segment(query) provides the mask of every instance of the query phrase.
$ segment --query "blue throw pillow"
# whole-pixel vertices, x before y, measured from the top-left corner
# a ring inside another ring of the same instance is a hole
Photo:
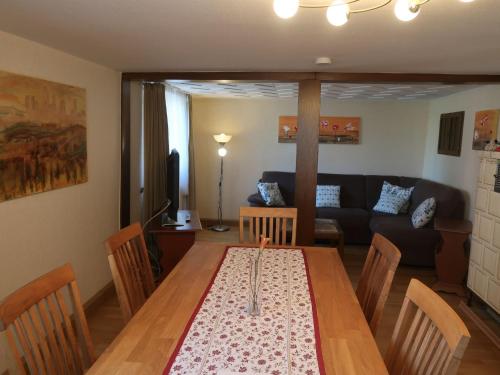
[[[340,186],[332,185],[318,185],[316,191],[316,207],[331,207],[340,208]]]
[[[411,195],[415,187],[407,188],[403,188],[399,186],[393,185],[384,180],[384,182],[379,200],[373,209],[375,211],[392,214],[396,215],[397,214],[404,211],[404,207],[408,205]]]
[[[258,190],[262,198],[267,206],[286,206],[285,202],[279,188],[278,183],[274,182],[272,183],[262,182],[258,182],[257,185]]]
[[[421,228],[428,224],[432,219],[435,213],[436,207],[436,202],[435,198],[431,197],[423,201],[417,208],[412,215],[412,223],[415,228]]]

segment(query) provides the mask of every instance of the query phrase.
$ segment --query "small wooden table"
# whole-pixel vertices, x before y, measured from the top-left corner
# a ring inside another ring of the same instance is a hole
[[[153,234],[157,245],[163,254],[160,261],[163,271],[159,278],[159,281],[163,280],[171,271],[188,251],[195,242],[195,236],[196,232],[201,231],[202,227],[199,216],[198,211],[183,210],[179,210],[177,216],[177,222],[184,225],[178,226],[161,226],[161,215],[155,220],[151,224],[149,232]],[[187,217],[190,217],[190,221],[186,222]]]
[[[315,239],[324,240],[328,240],[331,242],[331,246],[337,248],[342,260],[344,256],[344,235],[343,231],[338,223],[336,219],[324,219],[316,218],[315,221]]]
[[[342,260],[344,256],[344,233],[337,221],[338,220],[332,219],[316,218],[315,223],[314,236],[315,240],[325,240],[329,241],[332,247],[337,248],[339,254]],[[291,238],[292,226],[291,222],[289,220],[287,223],[287,238]]]
[[[435,257],[436,269],[438,280],[433,286],[433,290],[454,293],[460,296],[467,296],[464,284],[468,267],[468,260],[466,256],[464,247],[465,243],[472,231],[472,223],[467,220],[463,220],[436,218],[434,224],[434,229],[440,232],[442,240],[436,252]]]
[[[162,373],[182,334],[184,329],[218,266],[228,244],[201,242],[196,242],[184,257],[146,302],[89,370],[86,375],[143,374],[158,375]],[[331,375],[350,375],[357,374],[384,375],[388,373],[382,358],[338,253],[335,249],[314,247],[303,247],[307,260],[316,303],[321,344],[326,374]]]

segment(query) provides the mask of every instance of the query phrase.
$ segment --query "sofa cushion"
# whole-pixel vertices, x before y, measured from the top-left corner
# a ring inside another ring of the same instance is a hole
[[[340,207],[344,208],[365,208],[365,178],[361,175],[352,175],[330,174],[319,173],[317,179],[317,185],[337,185],[341,187]]]
[[[366,175],[365,178],[366,193],[365,197],[366,201],[366,207],[371,211],[378,201],[380,197],[382,188],[384,181],[386,181],[394,185],[398,185],[400,182],[400,178],[396,176],[388,176],[370,175]]]
[[[263,173],[261,180],[263,182],[277,182],[283,197],[287,206],[293,206],[294,202],[295,172],[285,172],[267,171]]]
[[[340,208],[340,186],[332,185],[318,185],[316,189],[316,207],[335,207]]]
[[[416,183],[411,202],[410,213],[412,214],[423,201],[429,198],[434,197],[436,201],[436,211],[434,217],[445,218],[463,219],[465,207],[464,195],[461,191],[455,188],[431,181],[422,179]]]
[[[265,202],[266,206],[285,206],[286,204],[283,198],[279,188],[278,183],[274,182],[258,182],[257,187],[259,192]]]
[[[421,228],[427,225],[432,219],[434,215],[436,208],[436,204],[435,199],[432,197],[423,201],[417,208],[413,213],[411,217],[412,223],[415,228]]]
[[[397,185],[390,184],[386,180],[384,182],[379,200],[373,209],[373,211],[388,213],[396,215],[400,213],[404,213],[408,211],[410,197],[414,187],[407,188],[403,188]]]
[[[386,237],[398,247],[402,254],[401,263],[403,264],[419,266],[434,266],[434,252],[440,240],[440,236],[438,232],[431,228],[423,227],[425,228],[415,229],[412,224],[409,216],[398,215],[400,216],[376,216],[371,218],[370,223],[370,228],[373,233],[379,233]]]

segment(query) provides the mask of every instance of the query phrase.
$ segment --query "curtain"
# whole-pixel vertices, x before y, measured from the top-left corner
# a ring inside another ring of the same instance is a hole
[[[189,94],[188,98],[189,108],[188,114],[189,118],[189,192],[188,201],[189,209],[193,210],[196,209],[196,188],[195,179],[194,144],[194,135],[192,123],[192,98]]]
[[[148,220],[167,198],[167,158],[169,150],[168,133],[168,123],[166,110],[165,91],[165,86],[160,83],[146,83],[144,86],[144,191],[143,199],[144,205],[144,220]]]
[[[176,149],[179,154],[179,208],[186,209],[188,205],[189,185],[190,182],[189,173],[191,161],[189,150],[189,98],[187,94],[173,87],[167,85],[165,90],[167,114],[169,126],[168,130],[170,151]]]

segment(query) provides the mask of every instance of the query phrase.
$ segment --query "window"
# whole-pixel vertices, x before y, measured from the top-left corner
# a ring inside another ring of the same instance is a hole
[[[460,156],[461,150],[463,127],[464,118],[465,112],[446,113],[441,115],[440,123],[438,147],[438,154],[450,155],[455,156]]]

